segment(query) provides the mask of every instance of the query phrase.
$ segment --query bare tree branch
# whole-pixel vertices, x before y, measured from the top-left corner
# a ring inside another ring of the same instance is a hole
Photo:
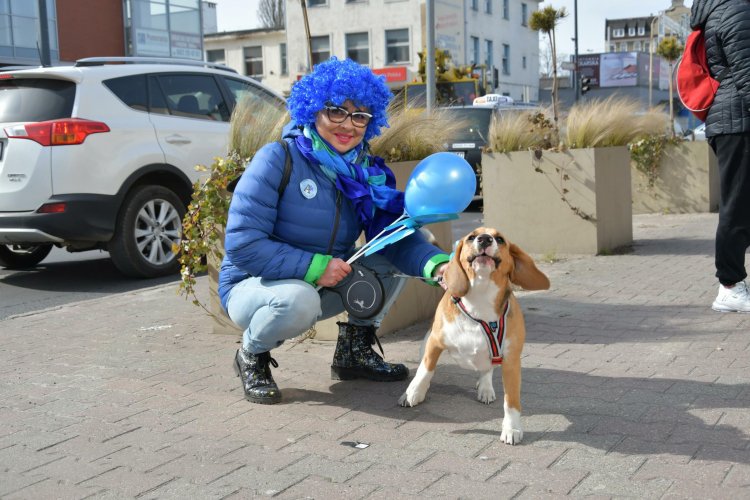
[[[260,0],[257,14],[261,24],[261,27],[272,29],[283,29],[285,25],[284,4],[284,0]]]

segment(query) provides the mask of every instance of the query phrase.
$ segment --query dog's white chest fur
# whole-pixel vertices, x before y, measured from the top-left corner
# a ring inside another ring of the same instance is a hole
[[[464,314],[460,312],[453,321],[447,321],[445,317],[443,323],[443,339],[446,349],[457,363],[464,368],[480,371],[486,371],[492,367],[491,362],[490,350],[486,333],[481,325]],[[498,321],[498,312],[494,309],[495,299],[499,290],[495,283],[490,280],[478,280],[471,288],[468,294],[461,299],[468,313],[477,320],[481,320],[487,323]]]

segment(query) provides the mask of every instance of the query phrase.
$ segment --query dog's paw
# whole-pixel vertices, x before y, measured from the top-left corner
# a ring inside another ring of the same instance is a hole
[[[496,400],[496,394],[492,385],[479,383],[477,389],[477,400],[485,404],[490,404]]]
[[[520,443],[523,437],[523,430],[517,429],[507,428],[503,427],[500,438],[503,443],[513,445]]]
[[[513,408],[509,408],[506,403],[504,406],[505,414],[502,425],[501,441],[507,444],[515,445],[520,443],[523,437],[523,431],[521,421],[521,415],[519,411]]]
[[[399,405],[403,407],[413,407],[419,404],[424,401],[425,397],[425,393],[421,393],[420,391],[408,388],[406,392],[399,398]]]
[[[478,380],[476,385],[477,391],[477,400],[483,403],[489,404],[496,400],[496,394],[493,386],[492,377],[492,369],[482,375]]]

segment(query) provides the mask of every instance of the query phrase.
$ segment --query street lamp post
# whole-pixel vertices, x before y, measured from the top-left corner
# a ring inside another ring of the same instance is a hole
[[[574,0],[574,59],[575,63],[574,76],[574,80],[575,102],[579,101],[579,90],[580,86],[578,81],[579,79],[579,67],[578,40],[578,25],[577,4],[577,0]]]
[[[652,101],[653,87],[653,60],[654,48],[653,44],[654,34],[654,25],[655,21],[660,20],[658,15],[651,20],[650,25],[650,35],[649,54],[649,110],[653,105]]]

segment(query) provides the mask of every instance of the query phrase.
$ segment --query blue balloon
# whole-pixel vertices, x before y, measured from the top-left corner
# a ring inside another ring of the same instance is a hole
[[[440,214],[456,214],[465,210],[472,201],[476,188],[476,176],[471,166],[462,158],[455,154],[447,152],[440,152],[430,155],[419,162],[410,176],[405,189],[405,204],[406,212],[412,217]]]

